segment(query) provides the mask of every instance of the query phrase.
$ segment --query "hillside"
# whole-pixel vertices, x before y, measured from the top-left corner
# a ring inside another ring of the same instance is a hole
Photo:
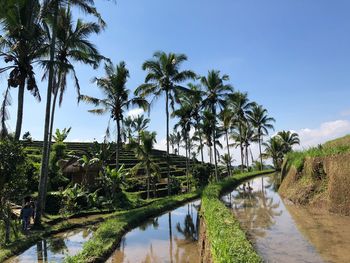
[[[282,178],[284,178],[279,189],[279,194],[295,203],[305,205],[309,205],[328,210],[328,211],[345,215],[350,215],[350,134],[341,138],[335,139],[315,148],[300,152],[294,152],[288,155],[284,163],[282,170]]]
[[[152,153],[152,157],[160,167],[160,174],[161,178],[157,186],[157,190],[158,188],[161,193],[162,189],[165,193],[167,184],[166,180],[167,174],[166,152],[154,149]],[[170,175],[175,177],[181,181],[184,181],[185,179],[186,158],[178,155],[170,154]],[[23,142],[27,155],[31,158],[36,162],[41,162],[41,155],[42,141],[33,141],[31,142]],[[124,168],[128,169],[132,168],[138,161],[134,153],[123,148],[120,152],[120,164],[124,164]],[[67,146],[67,151],[74,151],[78,155],[82,155],[91,149],[94,143],[76,142],[65,142]],[[128,183],[129,187],[125,190],[130,191],[135,191],[146,190],[141,188],[144,183],[139,183],[138,180],[144,181],[142,172],[136,177],[131,177],[127,178]],[[111,168],[115,167],[115,154],[112,154],[110,160],[108,160],[108,163]]]

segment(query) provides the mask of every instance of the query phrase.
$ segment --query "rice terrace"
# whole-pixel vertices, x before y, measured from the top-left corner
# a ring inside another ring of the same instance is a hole
[[[146,1],[122,0],[0,0],[0,262],[13,263],[41,262],[180,263],[255,263],[266,262],[289,263],[349,263],[350,256],[350,2],[345,0],[277,1],[211,0]]]

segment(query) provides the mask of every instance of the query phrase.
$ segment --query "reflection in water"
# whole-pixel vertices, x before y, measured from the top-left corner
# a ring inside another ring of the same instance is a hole
[[[304,234],[321,254],[324,259],[328,262],[346,263],[350,262],[350,216],[341,216],[329,213],[325,211],[307,208],[286,204],[286,207],[293,217],[293,218],[297,224],[298,229]]]
[[[230,207],[235,215],[241,223],[242,227],[246,230],[256,249],[266,262],[323,262],[321,258],[313,247],[303,236],[298,230],[291,216],[286,209],[280,197],[276,191],[272,176],[263,176],[249,181],[249,185],[242,185],[222,198],[225,204]]]
[[[18,256],[13,257],[6,261],[4,261],[8,263],[23,262],[27,263],[32,262],[63,262],[65,257],[69,255],[75,255],[81,250],[84,243],[91,238],[93,232],[89,229],[77,229],[70,231],[54,235],[53,236],[39,242]]]
[[[180,263],[188,262],[195,263],[199,261],[199,255],[197,245],[199,227],[198,212],[200,201],[195,201],[178,208],[159,217],[151,219],[139,227],[126,234],[123,238],[119,248],[117,249],[107,262],[133,262],[156,263],[165,262]]]

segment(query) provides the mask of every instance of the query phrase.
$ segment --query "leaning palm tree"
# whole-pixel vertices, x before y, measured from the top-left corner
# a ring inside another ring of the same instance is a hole
[[[278,132],[277,136],[280,137],[283,143],[283,149],[284,147],[283,153],[285,154],[291,151],[293,145],[299,145],[300,143],[299,135],[290,131],[281,131],[279,132]]]
[[[136,174],[139,170],[144,169],[146,173],[147,183],[147,200],[150,196],[150,184],[152,173],[160,173],[160,168],[156,162],[151,158],[152,151],[154,144],[156,141],[156,132],[140,131],[140,143],[134,140],[133,139],[129,145],[128,144],[128,148],[134,151],[139,162],[131,169],[131,173]]]
[[[169,103],[173,109],[179,90],[186,91],[186,88],[182,87],[180,84],[189,79],[193,79],[196,77],[195,73],[189,70],[180,71],[180,67],[183,62],[187,60],[187,56],[183,54],[166,53],[158,51],[153,54],[153,59],[145,61],[142,66],[143,70],[146,70],[148,73],[145,79],[145,83],[138,87],[135,91],[135,95],[140,96],[144,98],[153,96],[152,102],[165,93],[166,131],[167,149],[166,160],[167,158],[167,170],[168,190],[168,194],[171,195],[170,178],[170,170],[169,147]]]
[[[268,135],[268,130],[270,129],[274,129],[272,122],[276,122],[274,118],[268,116],[268,114],[267,110],[260,105],[254,104],[251,108],[247,113],[249,121],[256,131],[258,143],[259,144],[260,164],[260,169],[263,169],[262,152],[261,148],[262,140],[262,139],[264,135]]]
[[[95,82],[105,95],[105,99],[100,99],[84,95],[80,95],[80,99],[86,102],[94,105],[99,108],[89,110],[90,113],[100,115],[108,113],[111,119],[116,122],[117,129],[116,140],[116,169],[119,170],[119,154],[121,143],[121,126],[125,111],[132,105],[136,105],[143,108],[144,110],[148,110],[148,104],[146,100],[136,97],[129,100],[129,91],[126,87],[126,83],[129,76],[129,72],[124,62],[120,62],[116,67],[111,63],[105,63],[105,70],[106,76],[102,78],[95,78]],[[109,124],[106,133],[107,137],[109,137],[110,133]]]
[[[233,91],[233,87],[228,84],[223,83],[229,79],[228,75],[224,75],[220,76],[220,71],[213,70],[209,71],[207,77],[201,77],[201,83],[204,89],[203,93],[205,97],[203,101],[203,106],[209,109],[214,116],[212,125],[213,129],[213,138],[217,138],[216,137],[216,129],[217,131],[216,122],[217,122],[216,117],[217,108],[223,108],[225,105],[225,101],[229,93]],[[217,151],[216,146],[216,140],[214,139],[214,150],[215,172],[215,177],[218,181],[217,157],[216,152]]]
[[[6,65],[0,68],[0,73],[9,71],[8,83],[8,87],[14,88],[18,88],[18,103],[15,136],[15,140],[19,140],[21,132],[23,116],[24,94],[26,88],[38,101],[42,100],[36,83],[35,74],[33,68],[33,64],[44,54],[46,49],[45,40],[39,17],[40,7],[39,1],[35,0],[27,1],[9,0],[3,2],[0,8],[0,23],[3,33],[0,37],[0,57],[3,58]]]

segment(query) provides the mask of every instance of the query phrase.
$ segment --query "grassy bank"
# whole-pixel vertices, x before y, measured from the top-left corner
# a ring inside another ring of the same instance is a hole
[[[186,202],[199,197],[199,192],[195,192],[182,195],[169,197],[158,200],[147,206],[117,214],[101,224],[92,237],[84,246],[83,250],[77,255],[66,259],[67,262],[104,262],[115,249],[119,243],[123,235],[129,230],[135,227],[147,219],[158,215],[166,211],[176,207]]]
[[[302,205],[306,205],[314,207],[318,209],[324,209],[334,213],[338,213],[344,215],[350,215],[350,187],[350,179],[349,175],[350,171],[350,134],[343,137],[330,141],[318,146],[302,151],[291,152],[286,157],[281,171],[283,180],[279,190],[281,196],[290,200],[294,203]]]
[[[209,185],[203,192],[201,210],[206,225],[207,241],[210,245],[210,251],[213,262],[221,263],[240,262],[248,262],[252,263],[257,262],[263,262],[259,256],[254,250],[250,242],[248,241],[244,232],[241,228],[238,221],[233,215],[231,211],[221,202],[219,198],[221,194],[233,188],[243,181],[256,176],[273,172],[271,169],[270,171],[254,172],[236,175],[221,182]]]

